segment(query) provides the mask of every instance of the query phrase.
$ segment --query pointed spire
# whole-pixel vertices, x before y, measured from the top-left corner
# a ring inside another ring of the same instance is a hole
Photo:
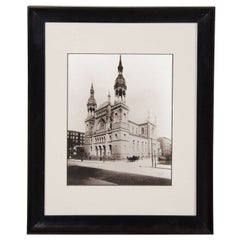
[[[148,109],[147,117],[147,121],[150,121],[150,111]]]
[[[94,93],[93,83],[91,83],[91,87],[90,92],[92,96]]]
[[[124,78],[122,73],[123,69],[121,57],[121,55],[120,54],[118,69],[118,75],[115,81],[114,87],[115,95],[115,102],[124,102],[126,101],[125,96],[126,98],[126,88],[127,90],[126,82]]]
[[[111,96],[109,91],[108,93],[108,100],[109,104],[111,101]]]
[[[88,111],[92,112],[95,111],[95,110],[97,106],[96,101],[94,97],[94,93],[93,84],[92,82],[90,92],[90,98],[89,96],[87,104],[88,107]]]
[[[122,73],[123,69],[121,58],[121,53],[120,56],[118,68],[118,72],[121,73]]]

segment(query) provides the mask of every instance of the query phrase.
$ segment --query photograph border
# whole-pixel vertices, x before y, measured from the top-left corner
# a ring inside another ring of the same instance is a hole
[[[27,234],[47,234],[51,233],[64,234],[104,234],[108,233],[125,234],[213,234],[213,113],[214,59],[214,41],[215,7],[153,7],[135,8],[123,7],[119,8],[113,7],[34,7],[28,7],[28,193]],[[45,183],[44,179],[45,163],[45,22],[124,23],[197,23],[198,28],[197,65],[197,159],[197,216],[137,216],[131,215],[121,216],[117,215],[113,216],[88,216],[84,215],[78,216],[44,216],[44,189]]]

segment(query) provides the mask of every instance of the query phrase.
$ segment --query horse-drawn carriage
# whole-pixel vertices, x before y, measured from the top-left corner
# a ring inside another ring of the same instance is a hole
[[[133,162],[137,160],[139,160],[139,156],[136,156],[134,155],[130,157],[127,157],[128,161],[132,161]]]

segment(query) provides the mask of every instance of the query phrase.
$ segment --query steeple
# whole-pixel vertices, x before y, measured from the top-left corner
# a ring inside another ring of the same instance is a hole
[[[120,54],[118,69],[118,75],[115,81],[114,87],[115,93],[115,102],[125,102],[126,93],[127,85],[126,87],[126,82],[122,74],[123,70],[122,60]]]
[[[94,95],[93,83],[91,83],[91,87],[90,92],[91,95]]]
[[[150,119],[150,111],[148,109],[147,116],[147,120],[149,123]]]
[[[120,56],[118,68],[118,72],[121,73],[122,73],[123,69],[121,58],[121,54]]]
[[[87,105],[88,114],[89,116],[93,116],[97,107],[96,101],[94,97],[94,91],[93,84],[92,82],[90,92],[90,96],[88,100]]]

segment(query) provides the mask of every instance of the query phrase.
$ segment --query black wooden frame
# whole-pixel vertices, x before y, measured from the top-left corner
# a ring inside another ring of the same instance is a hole
[[[28,7],[28,129],[28,213],[27,232],[32,234],[41,233],[82,233],[100,234],[107,233],[130,234],[156,234],[160,233],[169,234],[183,233],[188,234],[213,234],[213,228],[213,86],[214,64],[214,39],[215,7],[159,7],[139,8],[63,7]],[[193,22],[198,24],[198,38],[197,89],[197,216],[191,216],[71,216],[44,216],[44,159],[45,115],[45,22],[84,22],[135,23],[189,23]]]

